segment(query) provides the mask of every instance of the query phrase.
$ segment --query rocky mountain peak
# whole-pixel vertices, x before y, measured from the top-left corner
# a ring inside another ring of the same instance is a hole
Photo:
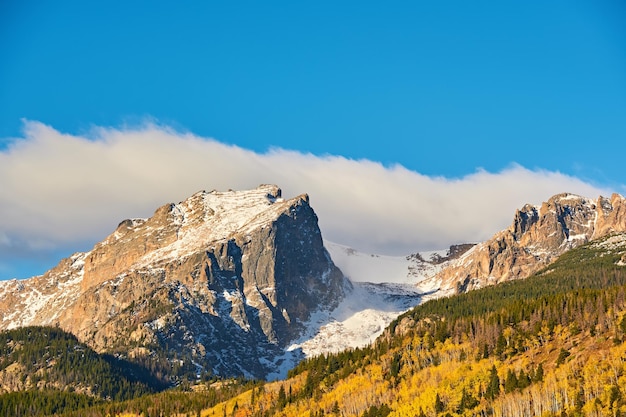
[[[308,196],[304,195],[288,201],[281,199],[281,189],[274,185],[262,185],[253,190],[220,192],[215,190],[210,192],[202,191],[177,204],[171,203],[159,207],[150,219],[128,219],[121,222],[113,233],[100,243],[96,245],[85,260],[84,277],[82,284],[83,291],[100,283],[108,277],[115,276],[131,267],[140,268],[150,264],[159,259],[183,256],[196,250],[209,242],[223,240],[239,233],[245,233],[244,228],[251,229],[269,221],[280,212],[301,201],[308,203]]]
[[[122,221],[114,232],[88,252],[64,261],[44,276],[0,286],[0,311],[10,311],[0,324],[0,328],[45,324],[59,325],[99,352],[113,352],[139,360],[161,353],[169,357],[186,357],[186,364],[211,373],[265,377],[278,353],[302,330],[304,323],[316,309],[333,308],[342,297],[346,281],[324,248],[317,218],[305,194],[289,199],[282,198],[281,189],[274,185],[262,185],[253,190],[198,192],[182,202],[162,205],[149,219],[130,219]],[[18,300],[17,306],[6,304]]]
[[[599,236],[603,236],[613,232],[620,232],[626,229],[626,199],[619,194],[615,193],[609,198],[599,197],[596,205],[597,205],[598,216],[596,224],[596,234]]]
[[[444,293],[460,292],[512,279],[524,278],[551,262],[565,251],[610,233],[626,231],[626,199],[618,194],[613,194],[610,198],[600,197],[596,200],[568,193],[556,194],[539,206],[527,204],[516,211],[510,227],[496,234],[489,240],[475,246],[435,276],[430,281],[439,282]]]
[[[539,207],[527,205],[516,212],[513,223],[510,229],[514,239],[522,245],[534,244],[549,249],[559,245],[564,241],[569,241],[577,239],[588,240],[593,235],[594,229],[593,224],[596,218],[596,205],[591,199],[571,194],[564,193],[553,196]]]

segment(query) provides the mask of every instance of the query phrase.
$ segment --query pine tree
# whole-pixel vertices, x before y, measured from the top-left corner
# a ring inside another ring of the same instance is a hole
[[[527,387],[531,384],[531,378],[525,373],[523,369],[520,372],[518,379],[518,385],[519,389],[523,389]]]
[[[439,393],[436,394],[436,395],[434,407],[436,413],[440,413],[444,411],[445,409],[445,405],[442,401],[439,395]]]
[[[514,391],[519,388],[519,382],[515,374],[515,372],[509,369],[507,373],[507,376],[505,380],[504,387],[505,393],[510,393]]]
[[[390,376],[393,377],[397,377],[399,373],[400,369],[400,363],[401,355],[397,354],[393,356],[392,361],[390,367]]]
[[[492,400],[498,396],[500,392],[500,382],[495,365],[493,365],[490,371],[489,382],[486,389],[485,396],[487,399]]]
[[[277,401],[277,406],[279,409],[283,409],[286,405],[287,403],[287,399],[284,387],[282,384],[279,390]]]
[[[570,352],[562,348],[561,349],[558,356],[556,364],[557,367],[564,363],[566,359],[566,358],[570,356]]]
[[[463,387],[461,400],[458,411],[459,414],[463,414],[465,410],[470,410],[474,408],[479,404],[478,400],[471,395],[465,388],[464,388]]]
[[[502,358],[506,355],[503,354],[505,353],[506,345],[506,340],[502,333],[500,333],[496,342],[495,354]]]

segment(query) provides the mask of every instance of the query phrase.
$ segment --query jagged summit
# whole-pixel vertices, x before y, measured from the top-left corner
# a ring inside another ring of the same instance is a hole
[[[185,258],[201,248],[210,247],[213,242],[222,242],[235,237],[244,238],[255,230],[268,224],[293,206],[308,205],[308,198],[306,194],[287,200],[281,199],[281,190],[275,185],[262,185],[255,189],[243,191],[200,191],[180,203],[172,203],[164,205],[157,209],[150,219],[133,219],[122,221],[115,231],[103,241],[95,246],[86,260],[83,284],[84,289],[101,282],[101,278],[116,275],[129,268],[133,270],[144,269],[174,259]]]
[[[551,262],[567,250],[612,233],[626,231],[626,199],[617,193],[608,198],[601,196],[595,200],[569,193],[562,193],[554,196],[539,206],[527,204],[515,212],[512,224],[509,228],[497,233],[489,240],[475,246],[439,273],[427,281],[430,285],[437,283],[444,294],[468,290],[512,279],[524,278]]]
[[[252,191],[198,192],[181,203],[162,205],[149,219],[131,219],[122,221],[114,232],[88,252],[73,255],[42,276],[26,280],[0,283],[0,328],[34,325],[58,325],[100,352],[113,352],[141,361],[156,355],[183,358],[185,366],[201,372],[262,378],[275,368],[273,362],[283,348],[303,330],[303,324],[315,310],[334,308],[343,296],[346,281],[324,248],[318,222],[307,195],[284,200],[276,185],[262,185]]]

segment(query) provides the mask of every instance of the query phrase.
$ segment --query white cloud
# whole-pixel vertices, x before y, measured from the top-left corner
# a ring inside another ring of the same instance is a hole
[[[279,149],[260,154],[234,146],[152,125],[137,129],[120,130],[97,128],[85,136],[66,135],[40,123],[27,121],[23,136],[0,153],[0,234],[3,246],[21,246],[24,251],[76,246],[80,242],[96,242],[112,232],[119,221],[129,217],[146,217],[164,203],[181,201],[200,189],[249,189],[265,182],[280,185],[286,198],[307,192],[319,218],[324,237],[369,252],[405,254],[416,250],[439,249],[453,243],[481,241],[510,224],[515,210],[526,203],[538,204],[557,193],[566,191],[593,197],[610,192],[573,177],[554,172],[527,169],[515,164],[497,174],[479,170],[461,178],[428,177],[400,166],[386,167],[376,162],[332,156],[320,156]]]

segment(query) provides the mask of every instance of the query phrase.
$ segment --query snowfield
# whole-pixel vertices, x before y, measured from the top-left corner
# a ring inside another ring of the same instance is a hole
[[[347,278],[354,283],[362,282],[379,283],[388,282],[409,284],[409,262],[406,256],[384,256],[373,254],[367,254],[358,252],[351,248],[330,242],[326,241],[324,243],[334,262],[342,271]]]
[[[275,361],[276,373],[268,375],[268,379],[272,380],[285,378],[289,369],[295,366],[302,357],[312,357],[322,354],[342,351],[346,349],[367,346],[380,336],[388,325],[401,314],[429,298],[436,297],[438,288],[420,288],[419,284],[441,269],[441,265],[423,261],[411,256],[387,256],[362,253],[345,246],[326,241],[324,243],[334,262],[351,282],[353,288],[346,291],[346,296],[334,310],[315,312],[306,324],[307,329],[302,336],[289,347],[284,355]],[[420,254],[423,259],[431,260],[433,256],[446,256],[446,250]]]

